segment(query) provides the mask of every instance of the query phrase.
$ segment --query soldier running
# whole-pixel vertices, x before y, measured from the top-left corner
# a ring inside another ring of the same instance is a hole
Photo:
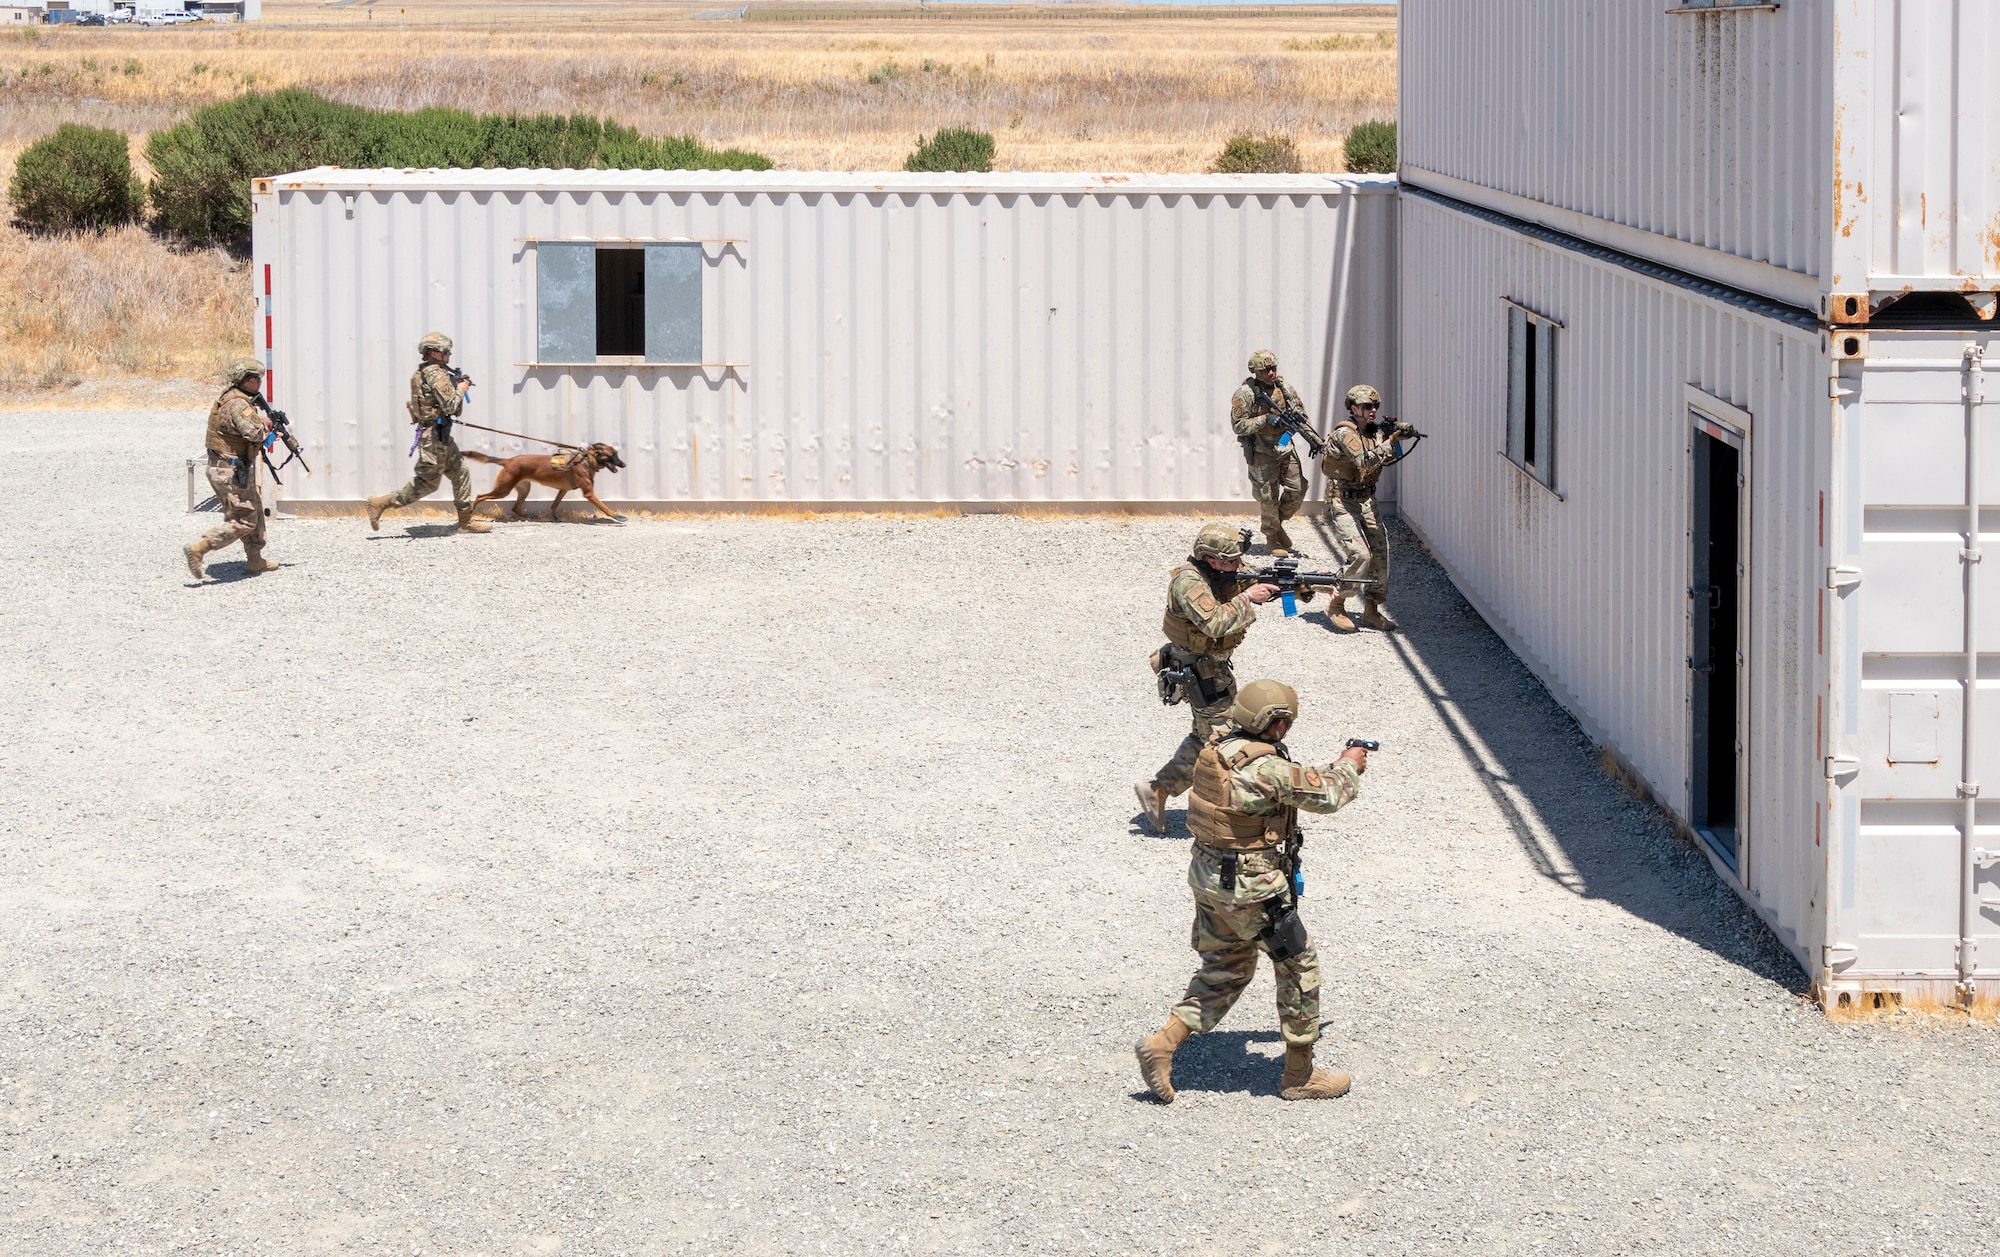
[[[1389,577],[1389,541],[1377,509],[1376,488],[1384,467],[1397,457],[1396,438],[1415,431],[1398,423],[1383,429],[1377,422],[1380,398],[1376,388],[1356,384],[1346,395],[1346,413],[1329,432],[1320,467],[1327,477],[1328,512],[1345,565],[1342,575],[1349,580],[1379,582],[1362,586],[1364,602],[1362,622],[1380,631],[1392,631],[1399,626],[1384,608]],[[1346,615],[1344,590],[1329,609],[1330,622],[1340,632],[1355,632],[1355,623]]]
[[[264,367],[255,357],[233,359],[226,371],[228,386],[211,406],[206,430],[207,478],[224,515],[224,523],[183,548],[189,573],[198,581],[205,578],[204,557],[241,539],[245,552],[244,572],[252,575],[275,570],[280,566],[262,557],[266,538],[266,522],[257,479],[256,462],[271,429],[258,408]]]
[[[1268,349],[1253,352],[1248,360],[1249,376],[1231,398],[1231,424],[1244,452],[1253,494],[1260,507],[1260,526],[1271,556],[1286,557],[1294,551],[1284,522],[1299,513],[1305,498],[1305,483],[1297,451],[1291,447],[1287,434],[1277,420],[1278,412],[1257,396],[1261,388],[1283,407],[1304,410],[1299,394],[1278,374],[1276,355]]]
[[[388,510],[403,507],[436,491],[445,476],[451,478],[459,531],[474,533],[490,533],[492,525],[473,516],[471,479],[463,457],[450,432],[452,419],[462,413],[470,381],[454,381],[449,365],[453,341],[441,332],[427,333],[418,344],[422,360],[411,379],[411,396],[407,406],[412,422],[418,430],[413,478],[395,493],[370,497],[367,506],[371,530],[378,530],[381,517]]]
[[[1320,1036],[1321,974],[1316,950],[1299,922],[1285,851],[1294,836],[1299,810],[1330,814],[1354,800],[1367,765],[1367,750],[1352,745],[1326,770],[1292,762],[1283,740],[1297,718],[1299,703],[1293,688],[1270,679],[1246,684],[1227,714],[1234,727],[1202,751],[1195,768],[1188,823],[1194,838],[1189,878],[1195,902],[1192,942],[1202,965],[1161,1029],[1134,1044],[1138,1065],[1147,1087],[1164,1103],[1175,1099],[1171,1070],[1174,1052],[1190,1035],[1213,1030],[1254,978],[1259,951],[1273,956],[1279,1017],[1286,1050],[1279,1095],[1286,1100],[1337,1098],[1349,1091],[1351,1078],[1314,1067],[1314,1046]]]

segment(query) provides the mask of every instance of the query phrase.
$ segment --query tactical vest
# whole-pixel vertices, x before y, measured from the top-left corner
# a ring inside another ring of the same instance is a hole
[[[248,460],[255,454],[256,446],[233,431],[224,427],[223,422],[225,409],[234,394],[248,402],[248,396],[233,385],[222,393],[211,407],[205,437],[205,450],[233,458]]]
[[[1280,434],[1264,429],[1253,435],[1238,438],[1247,463],[1260,459],[1282,458],[1291,453],[1290,447],[1279,448],[1276,443]],[[1258,390],[1262,383],[1253,376],[1245,378],[1244,384],[1251,389],[1250,417],[1256,418],[1279,411],[1261,400]],[[1285,398],[1282,378],[1265,393],[1282,404]]]
[[[1182,614],[1170,597],[1163,619],[1163,632],[1171,643],[1196,655],[1226,658],[1245,640],[1246,632],[1242,630],[1220,637],[1211,637]],[[1217,589],[1214,581],[1199,564],[1185,563],[1174,568],[1170,574],[1170,585],[1183,571],[1192,571],[1202,578],[1218,601],[1226,601],[1222,591]]]
[[[1235,772],[1259,759],[1281,754],[1277,745],[1250,740],[1249,735],[1236,733],[1209,743],[1197,758],[1187,812],[1188,827],[1195,840],[1210,849],[1226,851],[1264,850],[1282,845],[1295,823],[1296,808],[1286,806],[1271,814],[1254,816],[1233,808],[1231,782]]]
[[[1353,460],[1339,443],[1337,435],[1340,428],[1345,427],[1354,430],[1366,446],[1372,440],[1363,434],[1351,417],[1338,422],[1329,434],[1323,468],[1330,479],[1344,484],[1371,487],[1377,483],[1382,472],[1381,465],[1364,467]]]
[[[416,424],[438,423],[442,432],[449,435],[450,416],[446,415],[436,395],[425,379],[427,368],[433,364],[427,362],[418,366],[411,379],[411,396],[407,406],[412,422]]]

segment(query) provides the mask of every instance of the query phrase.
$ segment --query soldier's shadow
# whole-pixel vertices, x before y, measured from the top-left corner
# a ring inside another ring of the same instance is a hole
[[[192,581],[186,582],[190,588],[197,588],[209,584],[226,584],[251,579],[244,560],[218,562],[211,562],[205,565],[205,580],[198,582]],[[280,568],[292,565],[280,563]]]
[[[1131,836],[1183,842],[1190,841],[1191,834],[1187,826],[1183,797],[1169,801],[1169,809],[1166,814],[1167,829],[1164,835],[1155,834],[1144,814],[1136,811],[1129,820]]]
[[[1171,1077],[1176,1092],[1231,1093],[1258,1096],[1277,1096],[1284,1065],[1282,1039],[1276,1030],[1231,1031],[1220,1029],[1191,1037],[1176,1050]],[[1152,1101],[1151,1092],[1142,1090],[1133,1093],[1133,1099]]]
[[[371,534],[368,539],[372,541],[411,540],[435,539],[455,534],[459,530],[455,524],[413,524],[407,526],[399,532],[383,532]]]

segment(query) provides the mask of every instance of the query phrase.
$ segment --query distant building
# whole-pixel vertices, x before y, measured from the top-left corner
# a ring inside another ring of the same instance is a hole
[[[0,5],[0,26],[38,24],[44,21],[44,11],[40,5]]]

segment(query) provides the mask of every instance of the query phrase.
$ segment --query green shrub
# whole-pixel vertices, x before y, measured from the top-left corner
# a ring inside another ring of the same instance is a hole
[[[1259,138],[1246,134],[1240,134],[1229,139],[1210,168],[1211,173],[1240,174],[1298,173],[1302,167],[1295,143],[1289,136],[1273,135]]]
[[[946,129],[937,132],[927,139],[920,135],[917,148],[905,161],[904,170],[914,172],[988,172],[992,170],[996,150],[994,138],[989,132],[961,129]]]
[[[1346,137],[1344,147],[1345,161],[1348,171],[1359,173],[1391,173],[1397,171],[1397,151],[1396,124],[1392,122],[1370,122],[1359,124],[1352,128]]]
[[[161,226],[192,240],[242,245],[249,241],[249,180],[325,165],[359,168],[404,167],[590,169],[770,169],[769,159],[743,150],[711,150],[691,137],[648,138],[627,127],[589,115],[477,115],[460,110],[378,111],[336,103],[299,88],[266,94],[252,93],[205,107],[180,124],[152,135],[146,153],[156,172],[150,195]]]
[[[17,160],[8,191],[18,222],[26,229],[40,231],[67,231],[110,228],[128,222],[137,215],[144,203],[144,186],[133,177],[124,133],[118,131],[65,123],[58,130],[27,148]]]

